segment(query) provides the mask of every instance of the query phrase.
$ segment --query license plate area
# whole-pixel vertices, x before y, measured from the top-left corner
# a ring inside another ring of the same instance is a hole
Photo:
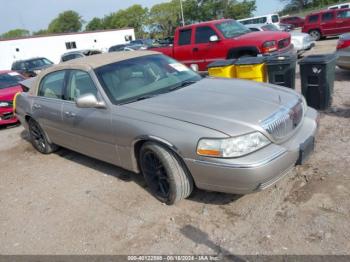
[[[308,159],[310,155],[314,150],[315,144],[315,138],[313,137],[309,137],[304,143],[300,144],[299,153],[299,157],[296,163],[296,165],[301,165],[305,163]]]

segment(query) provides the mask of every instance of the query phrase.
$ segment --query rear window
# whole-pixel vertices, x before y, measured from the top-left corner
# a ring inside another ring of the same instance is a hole
[[[319,15],[311,15],[308,20],[309,23],[316,23],[318,21],[319,17]]]
[[[177,44],[182,45],[186,45],[191,44],[191,39],[192,29],[187,29],[183,30],[180,30],[179,35],[179,43]]]
[[[334,13],[332,12],[328,12],[330,13],[326,13],[322,14],[322,20],[323,22],[330,21],[334,19]]]
[[[275,23],[279,22],[279,16],[277,15],[273,15],[272,18],[272,22]]]
[[[339,11],[337,14],[337,18],[346,19],[346,18],[350,18],[350,10],[346,10],[342,11]]]
[[[15,72],[8,72],[10,73],[0,74],[0,89],[4,89],[10,87],[18,85],[18,83],[24,79],[21,75]]]
[[[339,7],[343,9],[344,8],[349,8],[350,6],[350,5],[342,5]]]

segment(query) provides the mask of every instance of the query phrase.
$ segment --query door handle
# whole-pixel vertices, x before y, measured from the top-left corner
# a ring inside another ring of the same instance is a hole
[[[193,49],[194,52],[196,52],[200,50],[196,47],[194,48]]]
[[[71,118],[76,116],[76,114],[68,111],[64,112],[64,113],[67,118]]]
[[[33,109],[40,109],[41,107],[41,105],[37,104],[33,104]]]

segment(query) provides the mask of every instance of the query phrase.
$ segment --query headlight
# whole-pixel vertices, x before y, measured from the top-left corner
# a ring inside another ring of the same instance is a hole
[[[273,52],[274,51],[278,50],[277,43],[276,41],[268,41],[264,43],[262,48],[262,52],[265,53]]]
[[[264,135],[258,132],[253,133],[236,137],[221,139],[201,139],[198,144],[197,149],[197,154],[203,156],[222,158],[231,158],[243,156],[255,151],[271,143]]]
[[[10,102],[2,101],[4,102],[0,102],[0,107],[10,107],[11,105],[11,103]]]

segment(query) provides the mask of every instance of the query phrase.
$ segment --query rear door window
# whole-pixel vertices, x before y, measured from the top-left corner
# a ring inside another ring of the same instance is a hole
[[[209,43],[210,41],[210,37],[217,34],[215,32],[211,27],[207,26],[202,26],[204,27],[198,27],[196,28],[195,41],[196,44],[203,43]]]
[[[63,71],[59,71],[51,73],[45,76],[42,80],[39,87],[38,96],[46,97],[48,98],[63,99],[63,91],[65,75],[66,70],[61,70]]]
[[[322,22],[325,22],[330,21],[334,19],[334,14],[333,12],[330,12],[322,14]]]
[[[68,77],[67,94],[66,98],[70,101],[74,101],[80,96],[87,94],[92,94],[96,96],[97,96],[97,89],[93,81],[88,73],[84,71],[78,70],[71,70],[70,72],[70,76]]]
[[[179,43],[177,44],[182,45],[187,45],[191,44],[191,41],[192,29],[183,29],[185,30],[180,30],[179,33]]]
[[[316,23],[318,21],[319,17],[319,15],[311,15],[308,20],[309,23]]]

